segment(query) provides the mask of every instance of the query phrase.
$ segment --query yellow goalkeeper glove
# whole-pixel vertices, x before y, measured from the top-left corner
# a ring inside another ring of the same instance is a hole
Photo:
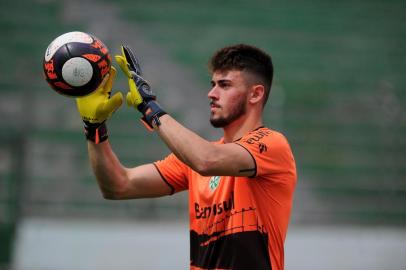
[[[153,130],[153,125],[158,126],[160,125],[159,117],[166,114],[166,113],[156,101],[156,95],[152,92],[148,83],[141,77],[142,73],[139,63],[135,55],[128,46],[121,46],[122,54],[120,55],[116,55],[115,58],[121,69],[128,79],[129,89],[126,99],[129,106],[137,108],[143,115],[141,119],[147,129]]]
[[[116,69],[112,66],[109,73],[103,81],[99,88],[89,95],[76,99],[77,107],[84,123],[85,133],[87,139],[96,143],[97,144],[104,141],[108,138],[107,130],[105,122],[111,115],[114,112],[123,104],[123,97],[121,92],[118,92],[111,97],[112,86],[116,75]]]

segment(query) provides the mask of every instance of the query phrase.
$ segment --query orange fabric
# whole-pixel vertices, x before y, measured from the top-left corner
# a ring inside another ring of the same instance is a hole
[[[152,129],[143,119],[140,119],[141,122],[148,131],[151,132],[153,131],[153,127]]]
[[[204,177],[191,169],[172,154],[164,160],[155,163],[163,178],[177,192],[189,189],[189,202],[191,241],[191,269],[235,269],[233,260],[239,263],[239,269],[246,269],[240,264],[251,262],[259,263],[254,267],[268,270],[269,260],[273,270],[284,270],[284,243],[286,236],[293,199],[293,194],[296,181],[296,170],[294,158],[286,138],[281,134],[267,128],[261,128],[247,134],[235,143],[245,148],[252,156],[256,164],[256,171],[254,177],[234,177],[230,176],[212,177]],[[261,255],[260,249],[247,248],[246,242],[256,247],[265,239],[264,248],[266,255]],[[242,256],[247,258],[241,258],[240,249],[248,249],[243,251]],[[238,237],[245,240],[236,241]]]
[[[95,144],[99,144],[100,141],[98,140],[100,139],[99,136],[99,131],[97,127],[95,134]]]

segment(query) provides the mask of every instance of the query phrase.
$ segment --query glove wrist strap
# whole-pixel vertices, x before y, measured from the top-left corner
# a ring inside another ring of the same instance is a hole
[[[154,125],[158,127],[161,125],[159,118],[163,115],[167,114],[159,105],[156,101],[152,100],[145,104],[140,104],[139,108],[138,108],[143,114],[143,116],[141,120],[146,124],[146,128],[150,130],[153,130]]]
[[[102,124],[98,123],[97,124],[88,122],[89,121],[84,121],[84,125],[85,135],[86,139],[95,143],[96,144],[98,144],[108,139],[108,136],[107,127],[104,121]]]

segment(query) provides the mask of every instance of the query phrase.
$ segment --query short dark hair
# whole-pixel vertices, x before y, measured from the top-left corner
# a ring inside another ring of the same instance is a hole
[[[265,96],[263,105],[265,105],[268,99],[271,88],[273,77],[273,66],[271,56],[260,49],[251,45],[241,44],[229,46],[220,49],[213,55],[209,62],[209,68],[210,72],[237,70],[250,72],[258,76],[264,85],[265,91]]]

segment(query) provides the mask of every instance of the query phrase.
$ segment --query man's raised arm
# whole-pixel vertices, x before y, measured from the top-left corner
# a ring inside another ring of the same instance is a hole
[[[90,95],[76,99],[78,110],[84,122],[85,134],[88,141],[88,149],[91,165],[94,172],[103,195],[107,199],[125,199],[151,197],[161,196],[170,194],[171,190],[169,186],[164,182],[154,165],[150,164],[140,166],[133,168],[125,168],[114,153],[108,141],[108,137],[107,128],[105,122],[111,115],[115,111],[121,106],[123,98],[120,91],[111,97],[111,93],[113,82],[116,75],[116,71],[113,66],[109,74],[98,89]]]
[[[148,83],[141,77],[142,73],[139,63],[133,52],[126,46],[122,46],[122,55],[117,55],[116,60],[124,74],[128,77],[129,91],[127,95],[127,104],[139,110],[142,114],[142,120],[145,126],[150,130],[157,129],[160,136],[177,158],[202,175],[220,175],[243,176],[252,176],[255,167],[255,163],[249,152],[240,146],[235,144],[214,145],[183,126],[165,112],[156,100],[156,95],[152,92]]]

